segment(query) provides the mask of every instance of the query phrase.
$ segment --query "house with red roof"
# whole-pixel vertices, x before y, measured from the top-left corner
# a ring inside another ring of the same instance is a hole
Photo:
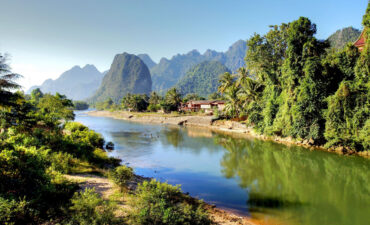
[[[356,46],[360,52],[362,51],[365,45],[365,29],[364,29],[361,34],[359,38],[354,42],[354,46]]]

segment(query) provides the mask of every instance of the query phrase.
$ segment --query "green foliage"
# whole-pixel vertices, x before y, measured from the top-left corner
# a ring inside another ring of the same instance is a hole
[[[205,100],[205,98],[198,95],[199,94],[194,93],[190,93],[188,94],[183,98],[183,102],[187,102],[191,100]]]
[[[195,93],[201,96],[205,97],[214,92],[217,91],[217,87],[218,81],[220,75],[226,72],[230,72],[230,70],[218,61],[205,61],[195,66],[188,70],[188,71],[185,75],[176,85],[180,92],[184,95],[191,93]]]
[[[89,108],[89,104],[87,102],[81,101],[75,101],[73,102],[74,106],[74,109],[77,110],[87,110]]]
[[[113,181],[113,182],[122,188],[126,188],[128,181],[129,181],[133,178],[134,174],[133,173],[133,169],[129,167],[123,165],[123,166],[116,167],[115,169],[110,172],[109,176]]]
[[[114,224],[119,224],[119,221],[115,217],[114,212],[116,207],[110,203],[103,200],[95,191],[95,189],[86,189],[80,193],[76,193],[71,200],[72,206],[69,208],[72,212],[70,224],[87,225],[93,225]]]
[[[1,54],[0,55],[0,109],[4,107],[9,107],[13,105],[12,103],[16,100],[18,96],[11,91],[19,89],[21,87],[15,81],[16,79],[20,77],[20,75],[13,73],[11,73],[10,69],[7,63],[7,57]]]
[[[336,32],[329,36],[328,40],[330,43],[331,48],[337,49],[338,50],[343,49],[346,45],[348,43],[352,43],[356,41],[360,35],[361,33],[361,31],[352,27],[348,27],[341,29],[336,31]]]
[[[213,100],[222,100],[223,99],[221,95],[222,94],[220,94],[216,92],[212,93],[208,96],[208,98],[206,99]]]
[[[186,202],[182,194],[179,186],[173,186],[166,183],[162,183],[152,179],[150,182],[146,181],[139,185],[136,191],[136,197],[134,204],[135,209],[132,215],[133,222],[136,224],[169,224],[173,225],[178,224],[203,224],[211,224],[207,212],[202,208],[202,204],[192,205]]]
[[[45,94],[39,101],[37,105],[38,110],[39,114],[41,114],[44,119],[45,123],[55,123],[62,119],[65,120],[73,120],[74,118],[74,114],[72,109],[74,105],[73,104],[71,100],[67,99],[65,95],[61,95],[57,92],[56,95]]]
[[[165,96],[164,100],[161,104],[162,107],[165,112],[177,111],[182,101],[182,96],[176,88],[170,88],[172,89],[168,90]]]
[[[19,224],[28,222],[27,221],[27,211],[26,206],[27,208],[27,202],[24,200],[18,201],[12,200],[8,200],[1,197],[0,198],[0,222],[1,224],[10,225],[18,223]]]
[[[138,112],[147,110],[147,108],[149,104],[148,102],[149,100],[148,96],[145,94],[130,94],[130,93],[128,94],[122,98],[121,102],[124,109],[129,109],[127,110]]]
[[[37,88],[33,90],[32,89],[31,96],[31,101],[36,102],[34,103],[38,103],[40,99],[41,98],[42,98],[44,94],[42,92],[40,89],[41,88]]]
[[[226,73],[221,76],[218,90],[226,100],[225,114],[232,118],[246,116],[248,124],[253,126],[259,132],[270,135],[290,136],[294,138],[305,139],[311,139],[316,143],[321,144],[327,142],[327,146],[344,145],[359,151],[368,149],[368,138],[369,102],[369,92],[370,52],[368,42],[361,53],[351,44],[347,44],[345,48],[339,51],[328,51],[328,41],[320,41],[315,38],[316,25],[306,18],[302,17],[295,21],[277,26],[272,26],[269,32],[263,36],[256,34],[247,41],[248,48],[246,58],[247,68],[240,68],[237,75]],[[365,26],[365,31],[369,30]]]
[[[63,218],[68,211],[68,205],[70,200],[77,188],[75,184],[70,183],[64,178],[63,173],[93,170],[97,168],[109,168],[119,164],[119,159],[109,158],[103,149],[104,141],[101,135],[78,123],[65,122],[74,118],[72,101],[57,93],[56,95],[44,94],[37,89],[28,97],[19,92],[11,93],[16,97],[7,99],[9,104],[0,106],[0,224],[39,224],[54,218]]]
[[[116,108],[116,106],[112,99],[110,98],[107,99],[103,102],[96,102],[95,104],[95,108],[99,110],[112,110]]]

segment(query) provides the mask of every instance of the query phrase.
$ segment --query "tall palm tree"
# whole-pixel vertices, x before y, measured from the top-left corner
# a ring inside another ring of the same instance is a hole
[[[228,72],[224,72],[226,73],[222,74],[219,81],[220,85],[218,88],[218,90],[222,95],[226,90],[226,89],[232,85],[234,80],[234,79],[233,75]]]
[[[238,93],[240,89],[239,87],[234,84],[236,83],[234,83],[225,90],[224,95],[224,96],[226,100],[225,109],[224,109],[226,114],[234,118],[237,117],[238,119],[241,108],[241,103],[239,98],[238,97]]]
[[[0,55],[0,107],[8,107],[13,105],[13,103],[12,103],[18,95],[16,95],[11,91],[14,90],[19,89],[21,86],[14,81],[20,77],[20,75],[13,73],[11,73],[10,68],[7,63],[7,57],[1,54]]]
[[[170,104],[177,107],[181,104],[182,99],[181,98],[181,94],[176,88],[172,88],[166,93],[165,98],[165,100],[167,104]]]
[[[149,102],[150,104],[155,105],[159,104],[159,103],[161,99],[161,98],[154,90],[153,93],[152,91],[150,95]]]
[[[236,81],[236,85],[239,86],[243,83],[247,81],[246,80],[250,77],[249,74],[248,70],[244,67],[242,67],[238,69],[238,72],[237,77],[238,77]]]
[[[248,77],[240,84],[240,88],[237,95],[241,102],[243,102],[243,107],[246,107],[250,102],[254,101],[258,101],[260,97],[264,87],[261,83]]]

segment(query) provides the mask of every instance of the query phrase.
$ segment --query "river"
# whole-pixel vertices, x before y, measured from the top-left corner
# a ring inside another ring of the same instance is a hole
[[[251,138],[243,138],[211,132],[210,130],[199,128],[186,128],[174,126],[155,125],[136,123],[109,118],[88,116],[82,111],[76,113],[76,121],[80,122],[103,135],[106,141],[112,141],[115,145],[115,149],[109,155],[122,159],[123,163],[133,167],[137,174],[154,178],[173,184],[180,184],[183,191],[219,207],[267,221],[279,221],[284,224],[305,224],[309,225],[336,224],[366,225],[370,224],[370,160],[355,156],[344,156],[322,151],[312,151],[296,146],[288,146],[272,142]]]

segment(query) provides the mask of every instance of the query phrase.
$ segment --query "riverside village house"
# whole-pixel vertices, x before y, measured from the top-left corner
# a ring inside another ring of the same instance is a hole
[[[366,31],[365,30],[367,29],[364,29],[361,34],[359,38],[354,42],[354,46],[357,47],[360,52],[362,51],[365,45],[365,35],[364,35]]]
[[[207,113],[211,113],[216,109],[220,111],[221,111],[224,109],[225,105],[225,101],[219,100],[191,100],[181,105],[181,111],[191,111],[196,112],[202,110],[203,110]]]

